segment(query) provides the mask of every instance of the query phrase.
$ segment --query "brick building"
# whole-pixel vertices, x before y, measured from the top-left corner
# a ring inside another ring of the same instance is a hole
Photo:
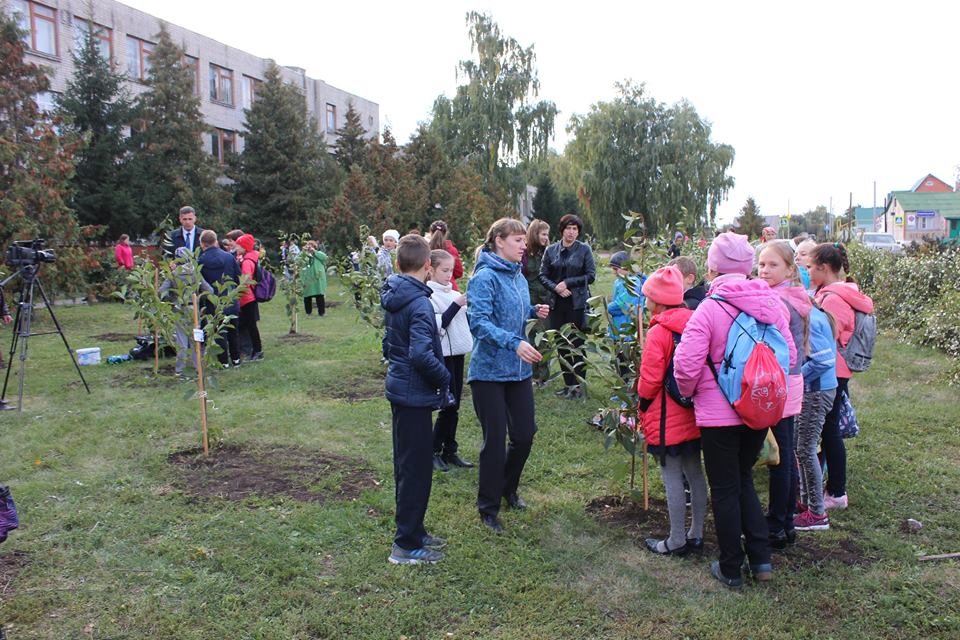
[[[51,90],[37,99],[42,108],[52,108],[54,94],[62,92],[73,73],[72,51],[85,36],[90,21],[94,22],[102,53],[128,79],[127,86],[133,97],[147,89],[144,82],[149,70],[149,54],[159,30],[160,19],[112,0],[0,0],[6,11],[17,14],[21,26],[26,32],[27,60],[50,68]],[[243,144],[244,109],[249,107],[270,60],[257,57],[197,33],[168,23],[167,27],[174,41],[184,47],[186,55],[184,63],[193,68],[196,90],[205,120],[213,129],[213,134],[205,134],[204,146],[222,162],[227,154],[242,151]],[[322,80],[309,77],[303,68],[283,66],[281,70],[285,81],[298,86],[305,96],[308,112],[316,121],[328,144],[332,144],[350,102],[360,114],[363,125],[374,137],[379,130],[379,107],[377,103],[328,84]]]

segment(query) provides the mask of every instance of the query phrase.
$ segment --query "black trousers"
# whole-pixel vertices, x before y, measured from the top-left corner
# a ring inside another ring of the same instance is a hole
[[[304,305],[306,314],[311,316],[313,308],[313,301],[315,298],[318,315],[321,316],[325,315],[325,297],[322,293],[314,296],[304,296]]]
[[[729,578],[741,577],[741,568],[746,554],[752,564],[770,563],[769,529],[753,483],[752,470],[765,439],[766,430],[754,430],[744,425],[722,427],[705,427],[700,429],[704,464],[710,488],[719,549],[719,562],[723,575]],[[740,537],[745,535],[746,551]]]
[[[822,453],[827,465],[827,478],[824,483],[825,491],[834,497],[840,497],[846,494],[846,453],[844,440],[840,436],[840,409],[842,402],[842,393],[849,393],[849,378],[838,378],[838,385],[833,406],[826,417],[822,432]]]
[[[533,438],[537,428],[535,423],[533,389],[531,377],[521,381],[501,382],[471,381],[474,408],[483,431],[483,442],[479,456],[479,486],[477,503],[478,509],[482,515],[498,515],[503,497],[517,491],[521,474],[531,451]]]
[[[239,329],[249,337],[251,349],[251,354],[262,353],[262,344],[260,334],[258,329],[259,313],[258,304],[255,300],[241,307],[239,321]]]
[[[458,447],[456,440],[456,432],[458,424],[460,403],[463,389],[464,355],[444,357],[445,366],[451,375],[450,384],[450,390],[456,401],[453,406],[440,410],[437,416],[433,432],[433,450],[435,454],[444,455],[451,455],[457,453]]]
[[[793,523],[796,507],[796,498],[798,487],[798,475],[796,471],[796,460],[794,442],[795,415],[783,419],[771,429],[779,448],[780,464],[769,467],[769,505],[766,518],[770,532],[789,531],[794,529]]]
[[[240,359],[240,353],[237,326],[239,322],[239,318],[234,318],[231,322],[230,326],[219,334],[215,341],[221,351],[218,355],[218,361],[222,364],[227,364],[232,361]],[[205,311],[211,316],[214,314],[214,306],[210,303],[205,303]]]
[[[391,403],[396,512],[396,534],[393,542],[400,547],[409,550],[422,547],[422,540],[425,535],[424,519],[431,491],[433,469],[430,443],[432,424],[432,412],[431,408],[405,407]]]
[[[569,346],[565,344],[558,349],[561,356],[561,365],[565,385],[569,387],[581,384],[579,379],[585,379],[586,371],[582,352],[583,340],[578,337],[574,337]],[[572,299],[558,296],[554,307],[548,317],[551,329],[559,330],[564,324],[572,324],[580,330],[586,329],[586,315],[584,309],[574,309]]]

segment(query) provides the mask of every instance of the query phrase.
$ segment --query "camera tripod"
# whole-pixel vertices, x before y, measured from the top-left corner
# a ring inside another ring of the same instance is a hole
[[[22,413],[22,407],[26,361],[28,356],[28,338],[38,335],[59,334],[86,390],[90,394],[90,389],[85,379],[47,296],[38,275],[39,264],[22,266],[18,271],[0,283],[1,288],[18,276],[21,281],[9,358],[2,391],[0,395],[0,410],[14,410],[6,398],[8,386],[13,365],[13,360],[19,345],[19,370],[17,411]],[[30,331],[34,304],[34,289],[38,289],[45,305],[57,330],[34,333]]]

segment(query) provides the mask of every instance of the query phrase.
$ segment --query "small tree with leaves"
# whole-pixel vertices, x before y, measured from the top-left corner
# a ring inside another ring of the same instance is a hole
[[[301,279],[301,271],[304,264],[305,255],[304,246],[311,237],[309,233],[294,234],[296,233],[285,234],[281,233],[278,239],[282,246],[286,247],[282,261],[283,277],[278,280],[278,287],[283,294],[285,305],[285,310],[290,323],[289,334],[298,334],[298,314],[303,295],[303,285]],[[297,246],[299,250],[296,254],[292,255],[290,250],[291,246]]]

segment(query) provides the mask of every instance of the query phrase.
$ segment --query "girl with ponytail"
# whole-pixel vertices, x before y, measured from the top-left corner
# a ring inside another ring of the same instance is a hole
[[[860,292],[855,280],[850,275],[851,268],[846,248],[842,243],[822,243],[813,249],[809,258],[810,283],[816,288],[815,302],[835,320],[837,331],[837,344],[839,348],[845,348],[854,331],[856,310],[865,313],[873,313],[873,300]],[[852,374],[839,350],[836,359],[837,390],[832,407],[826,417],[822,434],[822,449],[827,463],[828,475],[823,496],[824,509],[844,509],[849,505],[846,489],[846,452],[844,443],[840,436],[840,409],[845,395],[849,396],[849,380]]]

